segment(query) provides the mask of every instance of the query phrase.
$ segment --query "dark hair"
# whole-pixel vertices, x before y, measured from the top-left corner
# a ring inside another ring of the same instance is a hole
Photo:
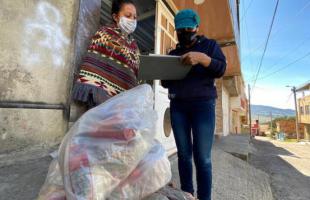
[[[131,4],[135,5],[133,1],[131,0],[113,0],[112,4],[111,15],[116,14],[118,14],[122,8],[123,5],[126,4]]]

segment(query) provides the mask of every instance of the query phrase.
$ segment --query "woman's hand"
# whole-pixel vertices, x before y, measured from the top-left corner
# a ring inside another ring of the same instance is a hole
[[[199,52],[189,52],[181,56],[181,62],[186,65],[191,65],[191,66],[199,64],[204,65],[202,66],[207,67],[209,66],[211,62],[211,58],[207,55],[203,53]]]

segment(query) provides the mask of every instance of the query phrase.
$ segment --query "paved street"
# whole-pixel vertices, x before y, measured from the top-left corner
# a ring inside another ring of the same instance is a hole
[[[239,158],[235,157],[230,154],[223,151],[218,145],[214,145],[213,151],[212,153],[213,177],[212,200],[272,200],[272,194],[269,181],[269,176],[265,173],[255,168]],[[177,160],[176,156],[171,158],[172,163],[173,181],[176,182],[179,188],[179,181],[177,164]]]
[[[256,137],[253,141],[253,145],[256,150],[253,153],[250,157],[250,163],[254,166],[264,171],[270,175],[272,191],[275,199],[278,200],[310,200],[310,144],[302,144],[274,141],[267,138],[261,137]]]
[[[216,147],[216,144],[213,151],[213,171],[214,175],[213,188],[213,200],[271,200],[272,198],[268,175],[260,170],[254,168],[244,161],[229,154]],[[29,152],[21,152],[13,155],[0,157],[0,200],[21,200],[31,200],[35,199],[45,179],[45,178],[51,158],[48,153],[55,150],[45,150],[37,149]],[[173,180],[179,188],[177,162],[177,157],[172,155],[171,160],[173,176]]]

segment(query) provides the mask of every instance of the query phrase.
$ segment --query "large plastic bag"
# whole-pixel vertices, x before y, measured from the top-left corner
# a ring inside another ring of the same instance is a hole
[[[59,167],[58,160],[56,159],[54,159],[51,163],[49,168],[45,183],[44,184],[40,191],[38,198],[38,200],[66,200],[65,190],[64,189],[63,182]]]
[[[128,176],[148,152],[154,137],[155,132],[154,130],[157,117],[156,113],[153,109],[153,92],[151,86],[144,84],[122,93],[110,99],[104,103],[88,111],[74,124],[65,137],[60,147],[58,160],[60,172],[63,179],[66,196],[66,199],[83,200],[90,199],[103,200],[107,198],[110,194],[119,184],[123,180]]]
[[[171,167],[164,148],[159,142],[154,140],[153,145],[151,149],[148,153],[138,165],[125,180],[120,183],[118,187],[114,190],[108,199],[111,200],[136,200],[141,199],[155,192],[165,185],[170,181],[172,175],[171,172]]]
[[[41,189],[38,199],[51,200],[95,200],[118,199],[132,199],[136,200],[148,195],[162,187],[171,179],[171,173],[170,164],[165,153],[164,149],[159,143],[154,140],[156,117],[156,113],[153,109],[153,93],[151,87],[147,85],[142,85],[114,97],[102,104],[86,112],[74,125],[69,131],[62,142],[58,153],[58,157],[52,161],[45,183]]]

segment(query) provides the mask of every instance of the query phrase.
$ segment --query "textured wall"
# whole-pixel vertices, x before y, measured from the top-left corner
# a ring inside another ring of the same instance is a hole
[[[0,102],[6,101],[11,102],[25,102],[29,103],[38,102],[49,104],[62,104],[66,105],[69,97],[69,88],[71,87],[74,58],[74,50],[76,26],[79,5],[79,1],[68,0],[64,1],[58,0],[49,1],[37,0],[0,0],[0,23],[1,27],[0,34]],[[61,110],[16,109],[0,108],[0,152],[5,152],[21,148],[25,148],[34,144],[50,144],[55,142],[60,139],[65,132],[67,123]]]
[[[282,132],[286,134],[288,138],[295,138],[297,137],[296,132],[296,124],[295,120],[281,120],[276,123],[278,132]],[[304,137],[304,124],[299,124],[299,128],[300,138],[303,139]]]
[[[310,141],[310,125],[308,124],[307,123],[304,127],[305,139],[309,141]]]
[[[31,101],[40,101],[48,103],[65,103],[67,98],[67,89],[68,75],[72,69],[72,62],[75,26],[78,7],[78,1],[62,1],[58,0],[50,1],[26,0],[0,0],[0,10],[3,15],[0,19],[1,24],[0,41],[1,46],[0,53],[1,60],[0,61],[0,100]]]
[[[218,97],[216,101],[216,127],[215,134],[219,136],[222,136],[223,134],[223,114],[222,99],[223,81],[222,79],[217,79],[216,82],[216,86]]]

